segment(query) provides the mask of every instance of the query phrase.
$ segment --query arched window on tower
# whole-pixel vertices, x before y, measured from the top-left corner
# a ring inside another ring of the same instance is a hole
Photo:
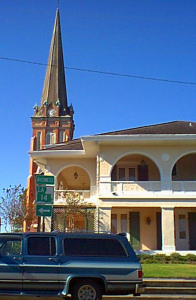
[[[65,141],[65,132],[66,131],[62,130],[59,132],[59,141],[60,143]]]
[[[56,136],[55,133],[51,132],[48,132],[46,135],[46,145],[53,144],[54,144],[56,140]]]
[[[36,137],[36,150],[40,150],[41,148],[41,133],[42,132],[38,131]]]

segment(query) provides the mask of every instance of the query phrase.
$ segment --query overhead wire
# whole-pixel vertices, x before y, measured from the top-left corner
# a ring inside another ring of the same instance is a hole
[[[73,67],[67,67],[66,65],[65,69],[70,70],[85,72],[94,73],[105,75],[110,75],[115,76],[132,78],[137,79],[147,80],[163,82],[172,83],[182,84],[191,85],[196,85],[196,82],[185,81],[177,80],[173,80],[161,78],[150,77],[142,76],[127,74],[112,72],[96,70],[88,69]],[[44,66],[48,66],[48,64],[44,63],[36,62],[25,60],[18,59],[5,57],[0,57],[1,60],[4,60],[17,62],[30,64]],[[54,64],[53,67],[55,67]]]

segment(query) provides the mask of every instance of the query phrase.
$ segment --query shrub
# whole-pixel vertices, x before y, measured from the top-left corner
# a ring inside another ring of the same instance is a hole
[[[195,264],[196,262],[196,255],[192,254],[188,254],[185,256],[185,260],[190,263],[194,262]]]
[[[178,253],[172,253],[170,256],[170,262],[173,263],[182,263],[186,262],[186,258],[183,256],[182,256]]]
[[[153,263],[153,255],[143,254],[141,255],[139,255],[140,262],[143,264],[148,263]]]
[[[168,256],[165,254],[160,254],[152,255],[146,254],[138,255],[138,257],[140,261],[142,264],[159,263],[165,264],[169,263],[174,264],[178,263],[182,264],[187,263],[196,263],[196,255],[192,254],[188,254],[185,256],[183,256],[178,253],[173,253],[169,256]]]
[[[155,254],[153,259],[154,263],[168,263],[169,257],[164,254]]]

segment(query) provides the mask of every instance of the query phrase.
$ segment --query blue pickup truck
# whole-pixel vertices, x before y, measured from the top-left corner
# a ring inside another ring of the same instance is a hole
[[[139,295],[146,289],[142,281],[142,269],[134,251],[125,237],[121,235],[107,234],[63,233],[52,232],[50,233],[8,233],[0,234],[0,295],[9,295],[54,296],[65,297],[71,294],[72,299],[83,300],[98,300],[102,299],[102,295],[121,295],[130,294]]]

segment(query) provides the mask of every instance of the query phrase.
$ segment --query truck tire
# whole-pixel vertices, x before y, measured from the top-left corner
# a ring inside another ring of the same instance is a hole
[[[74,284],[72,291],[72,299],[77,300],[101,300],[102,298],[102,294],[100,286],[95,281],[87,279],[82,279]]]

